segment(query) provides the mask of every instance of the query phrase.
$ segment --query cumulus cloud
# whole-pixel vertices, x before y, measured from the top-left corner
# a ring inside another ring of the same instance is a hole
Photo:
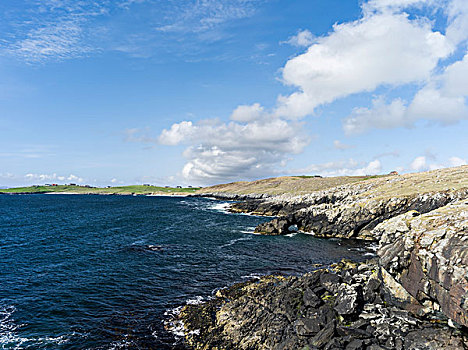
[[[467,160],[454,156],[450,157],[447,161],[443,162],[437,162],[435,157],[423,156],[419,156],[414,158],[409,167],[410,170],[420,172],[418,171],[423,171],[434,170],[449,167],[454,167],[458,166],[467,165]],[[428,159],[432,157],[432,160]]]
[[[380,13],[367,16],[357,21],[335,25],[331,34],[317,39],[307,52],[288,61],[283,70],[283,80],[286,84],[298,87],[297,91],[288,96],[280,96],[277,114],[289,118],[300,118],[313,113],[314,109],[318,106],[355,93],[374,90],[381,85],[399,85],[427,80],[441,58],[447,57],[455,48],[441,33],[432,31],[430,21],[420,20],[411,20],[406,14]]]
[[[468,2],[464,0],[451,0],[445,8],[446,13],[448,18],[448,26],[446,30],[446,35],[452,42],[456,43],[460,43],[468,38]]]
[[[424,156],[420,156],[418,157],[417,157],[411,162],[410,167],[411,170],[418,171],[427,170],[426,157]]]
[[[457,157],[454,156],[449,158],[449,162],[450,166],[456,167],[459,166],[466,165],[468,164],[466,159],[464,159]]]
[[[463,59],[452,64],[445,68],[441,74],[432,77],[426,85],[417,92],[410,103],[398,98],[387,104],[383,96],[374,99],[371,108],[362,107],[354,109],[350,116],[343,120],[343,127],[346,134],[358,134],[373,128],[384,129],[399,127],[412,127],[417,120],[428,120],[435,121],[445,124],[451,124],[468,117],[468,107],[466,103],[468,95],[468,86],[466,82],[468,75],[468,53]]]
[[[380,87],[383,91],[409,85],[420,88],[409,102],[401,97],[389,99],[379,91],[379,96],[374,97],[371,106],[356,107],[343,121],[345,134],[358,134],[374,128],[385,129],[400,127],[413,127],[416,121],[423,119],[448,124],[467,117],[466,97],[468,93],[466,81],[468,69],[467,58],[454,62],[448,58],[463,48],[460,43],[468,38],[466,27],[468,12],[465,0],[448,0],[444,7],[436,0],[370,0],[362,4],[362,17],[357,20],[334,25],[331,32],[321,37],[315,37],[307,30],[300,31],[288,40],[289,44],[308,47],[305,52],[287,61],[281,72],[282,82],[294,90],[291,94],[278,96],[276,107],[267,110],[258,103],[238,106],[230,116],[231,121],[224,123],[214,120],[197,123],[186,121],[174,124],[160,133],[158,143],[169,145],[187,145],[184,155],[188,160],[182,172],[186,178],[208,183],[230,179],[249,178],[265,175],[281,166],[291,155],[301,152],[309,140],[301,133],[300,119],[314,114],[316,108],[354,94],[371,93]],[[311,166],[308,170],[328,175],[377,173],[381,168],[380,160],[375,160],[367,164],[335,162]],[[447,25],[444,34],[433,29],[434,22],[424,15],[411,16],[404,11],[414,8],[427,7],[427,13],[435,13],[440,10],[445,14]],[[428,162],[424,157],[412,163],[413,170],[428,169],[439,165]],[[336,140],[333,147],[344,150],[350,147]]]
[[[323,176],[359,176],[380,174],[382,167],[380,160],[374,160],[367,163],[358,162],[353,159],[336,161],[318,164],[313,164],[305,168],[291,170],[290,174],[315,174]]]
[[[301,131],[302,125],[297,122],[291,122],[277,118],[267,118],[243,123],[235,121],[224,123],[216,121],[206,121],[195,124],[190,121],[185,121],[173,124],[170,128],[162,131],[158,139],[161,144],[170,145],[187,144],[187,148],[183,154],[188,161],[181,172],[184,178],[203,184],[242,178],[246,179],[268,175],[290,155],[300,153],[310,140]],[[237,109],[234,115],[234,119],[248,119],[245,114]]]
[[[315,36],[308,30],[301,30],[295,35],[291,37],[286,41],[281,43],[286,43],[294,46],[301,47],[307,47],[311,45],[314,41],[315,40]]]
[[[355,134],[363,132],[371,128],[379,128],[383,129],[396,127],[401,125],[405,125],[408,121],[405,117],[406,107],[404,103],[401,99],[396,99],[389,104],[386,104],[384,98],[381,96],[373,100],[372,104],[372,108],[355,108],[350,116],[345,119],[343,123],[343,127],[346,134]]]
[[[264,113],[264,108],[258,103],[256,103],[252,105],[241,105],[236,108],[231,115],[231,119],[235,121],[244,122],[254,121],[260,119]]]

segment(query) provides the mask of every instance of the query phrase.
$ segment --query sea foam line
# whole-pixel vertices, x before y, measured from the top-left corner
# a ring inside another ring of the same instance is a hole
[[[220,246],[220,248],[223,248],[234,245],[237,242],[246,240],[250,240],[251,238],[251,236],[245,236],[247,237],[242,237],[230,240],[229,242],[225,244]]]

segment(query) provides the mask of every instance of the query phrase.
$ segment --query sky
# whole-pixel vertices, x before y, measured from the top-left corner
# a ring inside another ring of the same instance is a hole
[[[0,1],[0,187],[50,183],[75,183],[113,186],[130,184],[181,185],[204,186],[219,183],[287,175],[320,175],[325,176],[382,174],[395,170],[401,173],[421,171],[466,164],[468,159],[468,2],[464,0],[32,0]]]

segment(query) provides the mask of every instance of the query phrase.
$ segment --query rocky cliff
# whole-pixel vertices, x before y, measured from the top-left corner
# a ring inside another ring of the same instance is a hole
[[[256,232],[264,234],[283,234],[298,230],[308,232],[321,237],[338,237],[368,239],[378,242],[377,256],[374,260],[363,264],[343,263],[323,268],[300,277],[271,276],[237,285],[219,292],[215,298],[204,304],[186,306],[178,317],[186,329],[186,341],[193,348],[202,349],[468,349],[467,329],[468,325],[468,166],[423,173],[371,179],[298,196],[286,195],[248,195],[232,205],[231,211],[276,216],[273,220],[257,227]]]

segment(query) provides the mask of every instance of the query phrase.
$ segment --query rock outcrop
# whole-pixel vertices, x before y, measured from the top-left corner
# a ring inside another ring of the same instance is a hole
[[[434,211],[421,215],[417,212],[409,212],[382,223],[373,230],[376,236],[380,238],[378,251],[380,270],[394,283],[387,283],[392,293],[398,297],[398,291],[400,284],[409,295],[401,301],[423,309],[442,312],[454,322],[468,327],[468,200],[451,204]]]
[[[364,198],[348,197],[343,200],[325,204],[304,205],[302,209],[292,209],[290,215],[284,215],[258,226],[255,231],[258,233],[276,235],[289,233],[289,226],[296,225],[300,231],[309,232],[319,237],[359,238],[364,239],[379,240],[372,235],[372,229],[381,222],[409,211],[415,210],[421,213],[426,213],[446,205],[457,200],[468,197],[468,189],[428,193],[400,197],[382,198]],[[275,203],[271,206],[275,208],[279,205]],[[289,203],[285,208],[293,207]],[[261,205],[266,206],[265,201]]]
[[[377,263],[357,264],[343,262],[332,266],[331,269],[320,269],[299,277],[266,276],[258,280],[238,284],[226,289],[218,291],[214,299],[199,305],[188,305],[183,308],[178,317],[183,323],[187,331],[185,340],[189,346],[195,349],[327,349],[441,349],[466,350],[467,338],[458,330],[449,327],[446,318],[437,318],[431,314],[424,317],[417,316],[390,303],[383,288],[378,272]]]
[[[284,234],[297,230],[310,232],[317,236],[368,239],[379,242],[375,260],[359,264],[344,262],[297,277],[267,276],[255,281],[238,284],[218,292],[214,298],[202,304],[185,306],[177,319],[184,324],[186,344],[195,349],[433,349],[468,349],[468,166],[425,173],[390,177],[341,186],[300,196],[282,196],[247,197],[231,206],[232,212],[244,212],[278,217],[257,227],[256,232],[273,235]]]

